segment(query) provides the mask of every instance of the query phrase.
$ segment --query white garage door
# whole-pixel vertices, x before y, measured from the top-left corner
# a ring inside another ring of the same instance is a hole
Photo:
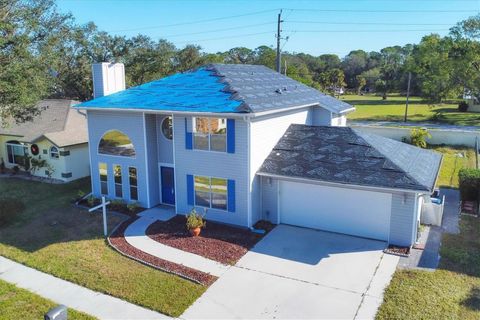
[[[335,232],[381,240],[388,240],[392,194],[358,190],[284,181],[280,181],[280,219],[281,223]]]

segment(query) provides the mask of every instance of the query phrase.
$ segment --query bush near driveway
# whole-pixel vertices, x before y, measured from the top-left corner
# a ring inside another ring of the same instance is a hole
[[[464,201],[476,201],[480,200],[480,169],[464,168],[459,171],[459,187],[461,199]]]

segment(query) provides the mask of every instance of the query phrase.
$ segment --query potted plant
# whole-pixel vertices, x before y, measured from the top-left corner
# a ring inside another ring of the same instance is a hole
[[[194,207],[188,215],[187,214],[187,219],[186,224],[187,228],[193,236],[198,236],[200,233],[202,228],[206,226],[206,222],[204,221],[204,217],[196,212],[195,208]]]

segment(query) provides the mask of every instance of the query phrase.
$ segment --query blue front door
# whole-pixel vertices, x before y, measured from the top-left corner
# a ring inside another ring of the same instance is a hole
[[[174,205],[175,203],[175,197],[174,174],[174,169],[171,167],[163,167],[162,165],[161,170],[161,178],[162,202],[166,204],[169,204]]]

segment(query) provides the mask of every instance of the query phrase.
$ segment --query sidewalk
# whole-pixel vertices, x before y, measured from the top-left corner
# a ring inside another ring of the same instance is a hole
[[[149,310],[114,297],[91,290],[28,267],[0,256],[0,279],[11,283],[47,298],[59,304],[63,304],[69,307],[101,319],[170,319],[168,316]]]
[[[139,218],[127,227],[124,233],[125,240],[134,247],[144,252],[156,257],[210,274],[219,277],[230,267],[195,254],[167,246],[152,239],[146,235],[147,228],[153,223],[158,220],[165,221],[171,218],[174,214],[164,211],[150,209],[138,214]]]

